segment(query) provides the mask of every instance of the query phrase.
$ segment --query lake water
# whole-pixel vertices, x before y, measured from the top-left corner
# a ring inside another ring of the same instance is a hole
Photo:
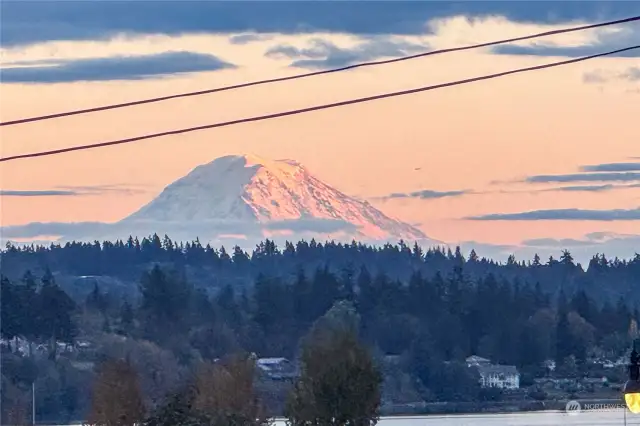
[[[424,416],[382,418],[377,425],[384,426],[493,426],[605,426],[640,425],[640,415],[627,413],[625,422],[625,413],[623,409],[607,411],[584,411],[570,415],[564,412],[548,412],[526,413],[500,414],[474,415]],[[285,422],[276,422],[276,426],[282,426]]]
[[[629,425],[640,426],[640,415],[636,415],[626,412],[626,420],[624,409],[607,411],[583,411],[579,413],[570,415],[564,412],[548,412],[476,415],[449,415],[445,416],[435,415],[431,416],[393,417],[382,418],[377,425],[384,426],[516,426],[618,426]],[[285,426],[284,421],[276,421],[275,426]],[[68,425],[72,426],[81,426],[79,425]]]

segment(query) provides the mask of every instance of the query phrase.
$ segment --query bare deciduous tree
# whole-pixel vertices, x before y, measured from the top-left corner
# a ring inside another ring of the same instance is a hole
[[[106,361],[101,365],[95,380],[91,410],[88,421],[90,425],[109,426],[132,426],[139,423],[144,419],[145,411],[137,373],[128,362],[121,360],[111,360]]]
[[[104,336],[99,345],[99,351],[111,358],[120,359],[127,359],[138,374],[140,386],[147,406],[156,406],[162,403],[166,396],[175,392],[185,380],[185,367],[180,365],[171,351],[160,347],[155,343],[143,340],[136,340],[119,336]]]
[[[2,424],[5,424],[19,426],[31,425],[31,403],[26,396],[27,392],[12,384],[7,381],[3,380],[2,399]]]
[[[194,407],[212,421],[211,425],[266,425],[270,422],[254,388],[255,366],[253,359],[243,355],[235,355],[214,364],[203,364],[198,372],[195,385],[196,394]]]

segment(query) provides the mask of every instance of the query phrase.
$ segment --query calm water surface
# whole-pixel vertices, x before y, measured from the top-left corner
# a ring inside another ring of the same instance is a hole
[[[640,426],[640,415],[626,414],[626,423],[624,410],[615,410],[613,411],[588,412],[584,411],[578,414],[570,415],[564,412],[523,413],[505,414],[470,415],[396,417],[382,418],[377,425],[384,426],[501,426],[618,426],[629,425]],[[285,426],[284,421],[277,421],[274,426]],[[68,425],[72,426],[81,426],[79,425]]]
[[[625,425],[625,414],[623,410],[614,410],[616,411],[584,412],[577,414],[569,415],[563,412],[525,413],[486,415],[461,415],[439,416],[382,418],[377,425],[384,426],[477,426],[615,426]],[[626,425],[640,425],[640,415],[626,414]],[[285,422],[277,422],[276,426],[283,426]]]

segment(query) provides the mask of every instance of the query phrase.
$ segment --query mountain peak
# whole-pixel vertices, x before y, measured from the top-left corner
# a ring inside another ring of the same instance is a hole
[[[210,163],[199,166],[204,168],[211,167],[229,167],[238,166],[242,164],[246,167],[252,167],[259,166],[275,170],[290,167],[303,167],[300,163],[294,160],[286,159],[273,160],[254,154],[241,154],[239,155],[229,155],[217,158]]]
[[[416,228],[387,216],[367,203],[348,196],[324,183],[309,173],[301,164],[294,160],[273,160],[250,154],[224,156],[197,167],[188,174],[166,187],[159,196],[124,220],[161,223],[204,224],[232,222],[252,226],[264,226],[279,230],[294,229],[283,227],[285,222],[299,230],[303,220],[307,225],[314,220],[323,222],[326,230],[328,221],[334,223],[333,230],[339,222],[344,225],[344,230],[348,229],[350,238],[363,239],[396,239],[415,240],[427,238],[424,234]]]

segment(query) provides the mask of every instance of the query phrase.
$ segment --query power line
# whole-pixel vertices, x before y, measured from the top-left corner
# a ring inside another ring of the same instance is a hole
[[[155,138],[214,128],[223,127],[245,123],[266,120],[349,105],[416,93],[469,83],[501,77],[514,74],[571,64],[640,48],[640,45],[634,46],[607,52],[567,60],[513,70],[435,85],[359,98],[276,113],[193,127],[168,131],[112,141],[89,144],[47,151],[43,151],[0,158],[0,162],[29,158],[54,155],[75,151],[85,150],[130,143]]]
[[[75,115],[84,114],[157,102],[186,97],[196,96],[260,85],[305,78],[320,75],[339,72],[357,68],[380,65],[409,60],[439,54],[468,50],[521,41],[542,37],[626,23],[640,20],[640,16],[623,19],[544,32],[525,36],[454,48],[442,49],[391,59],[359,63],[343,67],[300,74],[284,77],[255,81],[217,88],[171,95],[97,107],[14,120],[4,122],[0,122],[0,126],[8,126],[65,117]]]

